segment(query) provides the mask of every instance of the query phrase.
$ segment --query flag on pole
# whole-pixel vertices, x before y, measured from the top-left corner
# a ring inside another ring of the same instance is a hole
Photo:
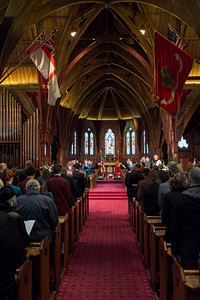
[[[167,39],[158,33],[156,31],[155,36],[155,77],[154,92],[155,104],[173,116],[175,116],[179,108],[181,95],[185,82],[190,71],[192,67],[193,62],[193,58],[173,44]]]
[[[101,157],[101,172],[103,172],[104,174],[105,170],[104,159],[105,158]]]
[[[183,50],[184,49],[185,49],[187,45],[187,41],[175,30],[172,26],[168,25],[168,40],[169,40],[179,48]]]
[[[29,56],[40,72],[41,74],[44,78],[46,83],[47,83],[48,92],[48,96],[47,103],[54,106],[58,98],[62,97],[61,96],[57,80],[56,71],[56,65],[54,57],[55,52],[54,43],[52,37],[48,39],[45,41],[44,35],[42,32],[26,51]]]
[[[115,173],[117,176],[120,172],[120,168],[119,159],[119,152],[118,150],[116,154],[116,158],[115,161],[116,159]]]

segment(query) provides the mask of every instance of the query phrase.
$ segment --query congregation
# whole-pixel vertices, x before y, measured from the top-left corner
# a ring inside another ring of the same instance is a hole
[[[200,167],[196,164],[188,163],[187,169],[183,171],[183,166],[172,161],[164,168],[157,154],[155,157],[151,167],[145,165],[144,161],[130,165],[129,166],[125,178],[125,184],[127,188],[127,193],[129,204],[134,198],[138,201],[142,207],[144,212],[147,216],[161,216],[163,224],[166,226],[166,232],[165,237],[166,241],[171,243],[172,247],[172,255],[178,258],[181,264],[184,269],[199,269],[200,239],[199,231],[200,233],[200,204],[199,200],[200,194]]]
[[[53,236],[53,232],[58,222],[58,216],[64,216],[76,202],[78,198],[82,196],[85,189],[88,185],[87,174],[81,170],[81,166],[77,161],[73,166],[73,173],[68,171],[59,164],[54,164],[49,169],[44,167],[39,170],[34,167],[31,160],[27,161],[24,169],[9,168],[5,163],[0,163],[0,257],[0,300],[11,300],[15,299],[16,285],[14,274],[15,270],[25,261],[27,254],[24,248],[31,242],[41,242],[47,236],[51,245]],[[28,221],[33,220],[34,222],[29,235],[27,233],[24,221]],[[32,296],[37,297],[37,295]]]
[[[41,242],[46,235],[51,245],[53,232],[58,222],[58,216],[64,216],[83,194],[85,189],[89,186],[89,175],[94,174],[94,167],[91,161],[86,160],[81,165],[78,160],[72,161],[65,166],[54,164],[50,167],[45,166],[38,170],[34,166],[31,160],[26,162],[25,168],[20,170],[8,167],[5,163],[0,163],[0,262],[0,299],[15,299],[15,284],[14,271],[26,258],[25,247],[31,242]],[[133,163],[130,159],[120,169],[125,167],[124,178],[129,204],[135,198],[143,208],[145,214],[149,216],[161,215],[163,223],[166,227],[166,241],[172,243],[172,255],[178,258],[184,269],[199,269],[198,261],[200,250],[200,201],[200,166],[190,164],[186,170],[179,164],[173,161],[169,162],[167,166],[163,166],[159,158],[156,154],[151,164],[148,158],[143,158],[138,162]],[[24,221],[35,220],[29,236],[26,232]]]

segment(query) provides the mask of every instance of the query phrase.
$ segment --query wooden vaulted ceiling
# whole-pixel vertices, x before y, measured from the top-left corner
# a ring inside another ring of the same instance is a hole
[[[187,84],[196,91],[189,97],[197,95],[195,104],[196,108],[199,94],[200,70],[200,28],[199,24],[200,14],[200,4],[198,0],[174,0],[162,1],[158,0],[128,1],[111,0],[107,1],[98,0],[94,1],[90,0],[79,1],[65,0],[0,0],[0,64],[1,86],[12,88],[14,93],[20,98],[25,111],[29,114],[33,108],[27,95],[26,91],[39,92],[38,74],[36,68],[26,55],[25,50],[40,32],[44,30],[46,37],[56,28],[54,36],[56,52],[57,75],[61,93],[60,105],[70,109],[77,117],[95,120],[130,119],[137,117],[151,118],[149,110],[154,107],[152,92],[154,77],[154,32],[157,31],[167,37],[168,24],[175,28],[188,42],[186,51],[196,59]],[[77,30],[77,35],[73,38],[70,34],[72,27]],[[143,36],[140,31],[141,26],[145,26],[146,32]]]

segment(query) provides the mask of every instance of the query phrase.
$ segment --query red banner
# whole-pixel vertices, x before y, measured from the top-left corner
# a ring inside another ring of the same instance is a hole
[[[175,116],[178,110],[179,110],[180,100],[184,84],[190,71],[192,67],[193,62],[193,58],[186,53],[157,32],[155,34],[155,81],[154,92],[155,104],[173,116]]]
[[[61,96],[57,80],[56,69],[56,63],[53,55],[55,54],[54,44],[53,43],[52,38],[50,38],[45,42],[44,43],[45,39],[42,32],[37,38],[30,46],[26,51],[27,53],[42,75],[48,88],[48,94],[47,101],[50,105],[55,106],[57,99],[61,97]]]

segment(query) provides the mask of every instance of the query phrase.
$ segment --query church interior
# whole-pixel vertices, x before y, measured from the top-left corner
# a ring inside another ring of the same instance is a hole
[[[102,151],[105,155],[105,135],[111,129],[115,138],[115,144],[111,152],[115,156],[119,151],[120,161],[124,162],[129,158],[136,162],[143,156],[153,157],[156,152],[165,163],[173,159],[186,165],[188,160],[200,159],[199,115],[199,87],[200,61],[199,2],[195,0],[189,1],[177,0],[161,1],[157,0],[141,1],[68,1],[52,1],[42,0],[22,1],[19,6],[15,1],[2,0],[0,4],[1,21],[0,26],[1,37],[0,54],[0,111],[1,115],[0,130],[0,161],[5,161],[10,164],[23,165],[27,159],[32,159],[37,167],[54,162],[65,164],[70,160],[77,158],[82,161],[87,158],[92,160],[94,164],[99,163]],[[154,37],[156,31],[167,38],[169,25],[185,40],[184,50],[195,60],[183,88],[184,96],[180,99],[179,108],[176,115],[172,116],[155,104],[153,93],[155,77],[154,54],[155,50]],[[41,90],[46,88],[36,67],[26,51],[42,32],[46,38],[51,37],[54,42],[56,73],[60,94],[55,104],[50,106],[46,94]],[[187,144],[181,143],[182,139]]]
[[[172,167],[184,166],[180,174],[186,176],[188,163],[196,165],[200,160],[200,0],[131,0],[0,0],[0,164],[19,171],[27,171],[26,163],[31,163],[31,168],[40,172],[54,167],[55,172],[45,179],[45,184],[54,178],[63,180],[59,167],[64,167],[66,177],[70,162],[91,161],[96,172],[90,176],[81,173],[83,188],[70,207],[69,202],[72,190],[68,182],[67,211],[61,215],[57,214],[58,220],[52,234],[52,245],[47,237],[35,244],[30,243],[27,247],[28,258],[23,266],[23,275],[20,282],[20,268],[14,279],[18,277],[18,300],[59,300],[63,299],[84,300],[172,300],[194,300],[200,298],[200,270],[183,270],[177,257],[173,257],[170,245],[165,240],[165,229],[160,215],[163,206],[156,215],[145,214],[143,204],[137,201],[135,192],[140,182],[131,181],[132,172],[124,167],[125,176],[114,178],[128,161],[135,162],[134,168],[141,167],[141,157],[152,161],[155,156],[162,166],[173,161]],[[161,181],[158,177],[158,168],[153,170],[149,168],[157,195]],[[80,177],[74,178],[75,166],[69,177],[80,188]],[[37,193],[47,198],[48,189],[42,194],[39,183]],[[146,198],[152,198],[157,209],[158,204],[150,191]],[[57,212],[55,197],[52,192],[52,201]],[[175,53],[169,62],[168,53]],[[58,189],[57,194],[63,196],[64,192]],[[26,193],[18,197],[28,197]]]

